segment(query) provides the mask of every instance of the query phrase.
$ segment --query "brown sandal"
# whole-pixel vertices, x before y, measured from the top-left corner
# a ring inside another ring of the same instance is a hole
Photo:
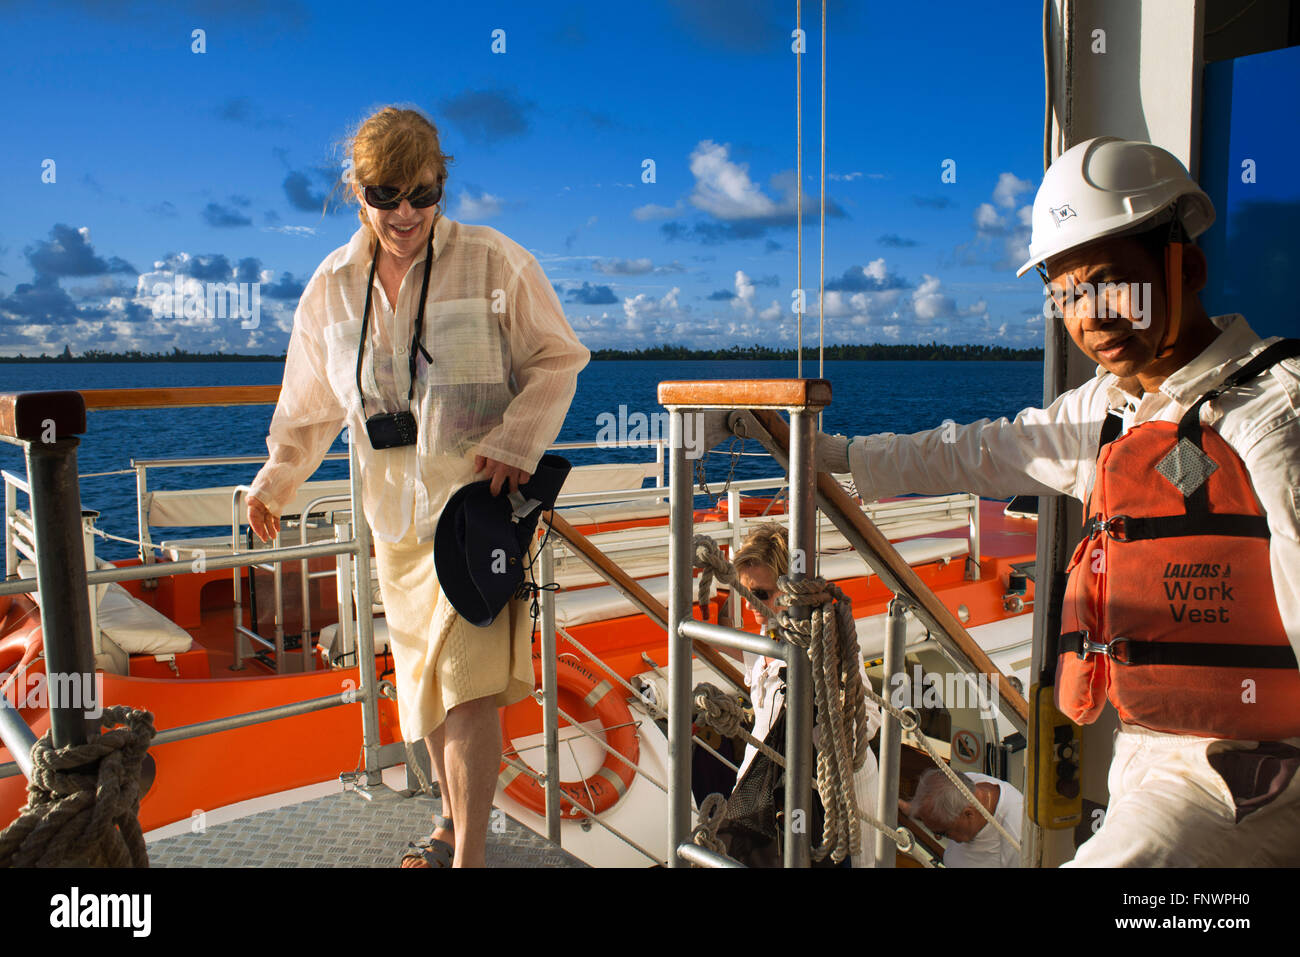
[[[454,847],[446,841],[435,839],[430,836],[415,842],[408,842],[408,849],[399,857],[399,867],[405,866],[407,860],[422,859],[428,868],[452,868],[454,856]],[[453,830],[452,819],[435,814],[432,819],[436,829]]]

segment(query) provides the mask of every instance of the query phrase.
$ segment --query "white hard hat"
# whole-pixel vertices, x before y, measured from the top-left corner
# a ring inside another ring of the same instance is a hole
[[[1190,177],[1182,163],[1168,151],[1147,142],[1123,140],[1113,136],[1100,136],[1077,144],[1061,154],[1046,172],[1033,205],[1030,257],[1017,271],[1017,277],[1049,258],[1103,237],[1134,231],[1141,224],[1155,218],[1179,200],[1178,209],[1187,238],[1194,238],[1214,223],[1215,211],[1209,198]]]

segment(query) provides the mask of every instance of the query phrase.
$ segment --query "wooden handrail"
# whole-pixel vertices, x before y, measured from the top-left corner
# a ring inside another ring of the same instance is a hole
[[[543,514],[543,520],[589,565],[666,630],[668,626],[668,608],[660,603],[637,581],[628,574],[585,536],[559,515],[552,511]],[[695,654],[708,663],[743,694],[748,695],[743,674],[720,652],[702,643],[692,643]]]
[[[86,430],[85,406],[77,392],[72,391],[0,393],[0,436],[17,441],[39,441],[50,442],[70,436],[84,434]]]
[[[829,404],[831,400],[831,385],[827,379],[759,379],[746,380],[663,381],[659,383],[657,395],[660,404],[670,408],[675,407],[758,409],[818,408]]]
[[[891,588],[893,579],[908,598],[921,607],[964,657],[979,671],[995,678],[1001,700],[1026,726],[1028,721],[1028,703],[969,634],[957,618],[924,583],[901,555],[830,474],[819,472],[817,476],[817,492],[820,506],[843,533],[846,526],[864,540],[870,552],[862,556]],[[769,435],[775,447],[768,449],[789,461],[789,428],[776,412],[759,409],[752,412]]]
[[[223,386],[98,389],[80,390],[88,410],[114,409],[125,410],[157,408],[275,404],[279,399],[280,385],[255,385],[251,386]]]

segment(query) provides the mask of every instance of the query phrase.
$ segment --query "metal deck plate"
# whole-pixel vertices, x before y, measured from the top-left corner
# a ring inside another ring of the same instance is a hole
[[[399,853],[412,841],[430,833],[432,814],[440,810],[440,802],[422,793],[399,801],[369,801],[350,790],[258,813],[196,832],[149,842],[148,853],[151,867],[396,867]],[[497,829],[488,831],[487,866],[495,868],[531,868],[586,867],[584,863],[498,810],[493,811]]]

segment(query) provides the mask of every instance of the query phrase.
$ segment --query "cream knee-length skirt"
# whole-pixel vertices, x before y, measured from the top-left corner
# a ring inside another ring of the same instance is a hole
[[[527,697],[535,689],[531,649],[533,625],[527,600],[512,600],[491,625],[482,629],[466,622],[453,608],[437,582],[433,542],[417,543],[414,522],[401,543],[374,542],[378,575],[393,656],[400,726],[404,740],[414,743],[439,727],[453,707],[480,698],[491,697],[500,708]]]

